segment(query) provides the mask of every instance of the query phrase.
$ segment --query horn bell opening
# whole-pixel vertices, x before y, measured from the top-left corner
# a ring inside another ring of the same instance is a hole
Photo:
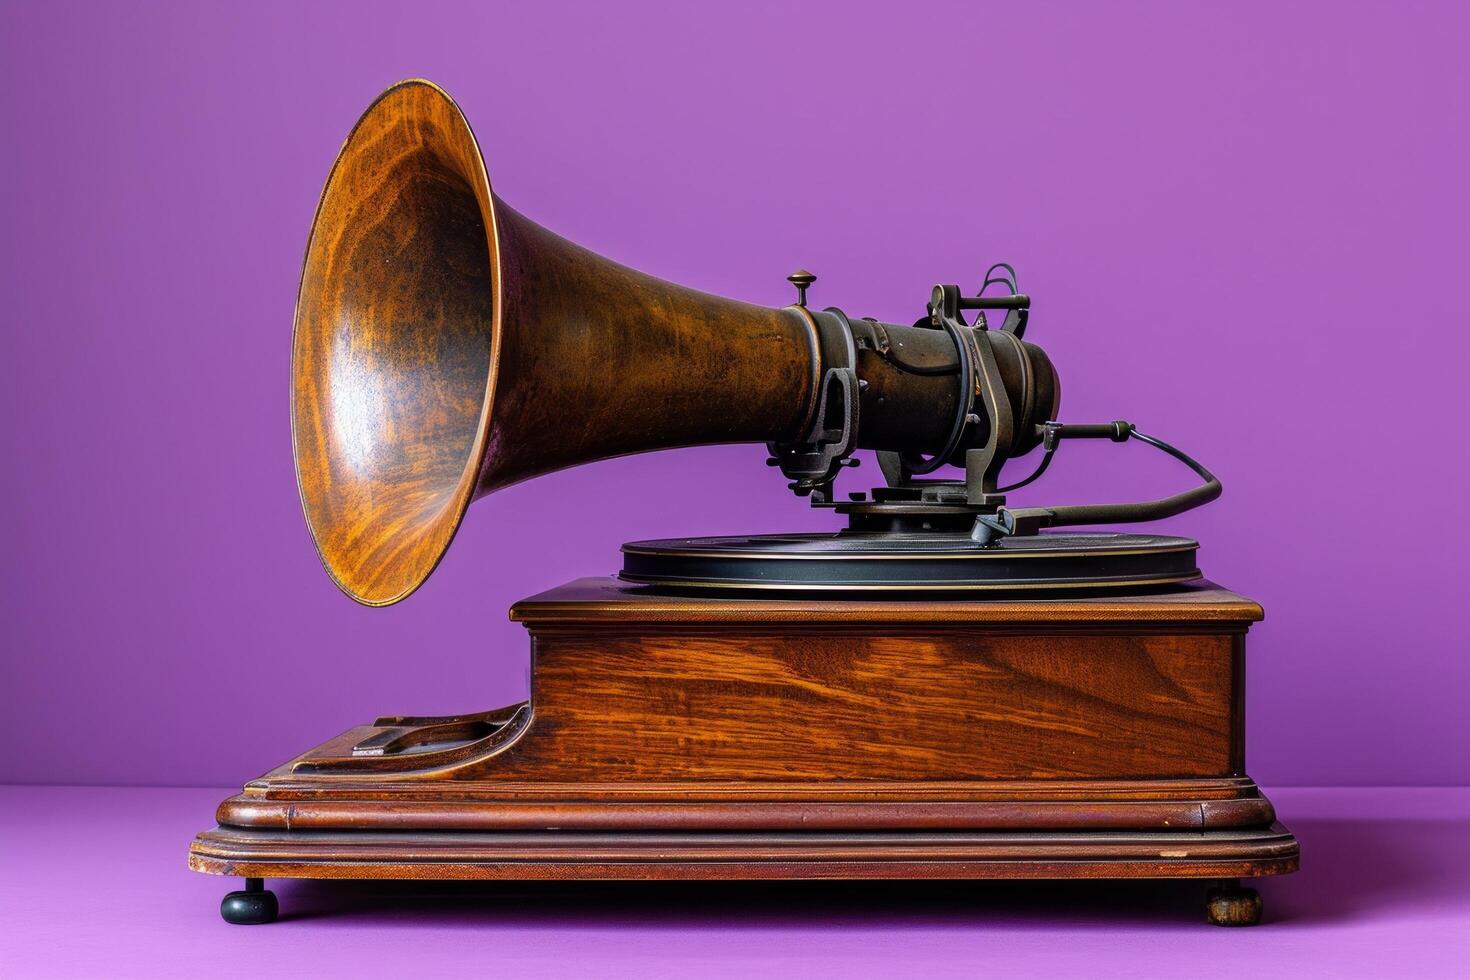
[[[306,520],[323,565],[342,591],[365,605],[387,605],[403,599],[423,583],[443,557],[476,490],[494,394],[500,335],[499,259],[494,202],[480,151],[465,117],[449,96],[431,83],[415,79],[391,87],[369,107],[346,140],[322,193],[307,248],[296,306],[292,367],[292,429],[297,479]]]

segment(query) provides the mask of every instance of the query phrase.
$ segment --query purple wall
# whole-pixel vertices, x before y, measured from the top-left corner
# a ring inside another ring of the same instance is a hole
[[[1168,527],[1201,538],[1207,573],[1266,604],[1269,619],[1251,637],[1251,771],[1265,783],[1467,783],[1466,517],[1429,510],[1466,500],[1464,430],[1470,245],[1470,9],[1462,4],[961,4],[852,15],[849,5],[597,5],[387,4],[4,4],[0,19],[4,159],[0,458],[4,467],[0,781],[233,784],[374,713],[474,710],[524,696],[527,642],[504,615],[511,601],[578,575],[612,571],[619,542],[636,537],[824,527],[746,447],[702,449],[610,462],[552,476],[480,502],[429,588],[391,610],[360,609],[335,591],[312,554],[294,490],[287,421],[290,319],[302,251],[319,188],[350,124],[381,88],[404,75],[429,75],[458,97],[479,132],[498,192],[520,210],[572,239],[658,276],[756,302],[787,303],[786,273],[803,264],[821,273],[814,301],[895,320],[915,316],[934,281],[974,282],[989,261],[1012,260],[1036,301],[1032,330],[1064,373],[1064,419],[1128,418],[1195,453],[1225,479],[1224,500]],[[1069,502],[1181,487],[1185,476],[1138,450],[1074,446],[1027,500]]]

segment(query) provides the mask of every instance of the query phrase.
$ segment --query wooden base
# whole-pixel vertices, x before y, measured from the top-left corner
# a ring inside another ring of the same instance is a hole
[[[398,834],[307,831],[254,831],[223,827],[199,835],[191,851],[190,867],[208,873],[254,877],[406,879],[525,879],[600,880],[702,879],[1019,878],[1237,878],[1286,873],[1297,869],[1298,843],[1279,823],[1263,829],[1192,832],[1056,832],[926,833],[618,834],[430,832]]]
[[[533,701],[495,711],[449,718],[388,717],[348,731],[253,782],[218,808],[219,827],[195,838],[189,865],[200,872],[247,877],[523,879],[870,878],[1245,878],[1296,871],[1299,847],[1243,770],[1243,634],[1261,612],[1255,604],[1207,584],[1132,597],[944,602],[745,600],[657,596],[607,580],[584,580],[516,605],[533,636]],[[1231,884],[1211,893],[1210,921],[1244,925],[1260,917],[1259,896]]]

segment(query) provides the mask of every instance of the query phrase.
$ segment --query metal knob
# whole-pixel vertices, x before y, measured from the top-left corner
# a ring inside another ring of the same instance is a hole
[[[793,284],[798,290],[797,306],[806,307],[806,295],[808,287],[816,281],[816,275],[803,268],[787,276],[787,281]]]

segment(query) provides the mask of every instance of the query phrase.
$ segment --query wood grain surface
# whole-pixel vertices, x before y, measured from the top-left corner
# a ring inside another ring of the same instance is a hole
[[[929,598],[867,596],[860,598],[751,598],[749,593],[680,595],[628,584],[606,576],[582,578],[517,602],[511,608],[510,617],[537,629],[561,624],[664,623],[673,624],[728,623],[798,624],[820,622],[825,630],[841,628],[842,624],[945,623],[1055,630],[1077,625],[1123,624],[1130,633],[1197,629],[1240,632],[1265,617],[1261,605],[1205,580],[1160,589],[1073,596],[992,593],[983,597]]]
[[[309,526],[325,567],[345,592],[368,605],[396,602],[423,582],[447,548],[471,499],[514,482],[565,466],[629,453],[708,443],[794,439],[813,410],[817,366],[814,329],[804,311],[755,306],[676,286],[602,258],[528,221],[493,195],[478,145],[460,110],[442,90],[424,81],[408,81],[387,91],[369,108],[349,135],[323,191],[305,259],[295,318],[292,411],[298,481]]]
[[[843,834],[600,835],[586,834],[281,833],[223,828],[201,834],[190,850],[189,867],[201,872],[255,877],[516,879],[1091,878],[1167,877],[1232,878],[1290,873],[1298,868],[1299,846],[1280,825],[1252,830],[1183,833]]]
[[[532,636],[532,700],[523,704],[452,718],[394,715],[351,729],[252,782],[218,808],[219,829],[199,836],[192,866],[215,873],[357,877],[729,877],[1250,876],[1294,870],[1298,847],[1244,769],[1243,632],[1261,613],[1256,604],[1210,584],[1124,596],[999,600],[893,601],[751,600],[667,597],[606,579],[586,579],[516,605]]]

